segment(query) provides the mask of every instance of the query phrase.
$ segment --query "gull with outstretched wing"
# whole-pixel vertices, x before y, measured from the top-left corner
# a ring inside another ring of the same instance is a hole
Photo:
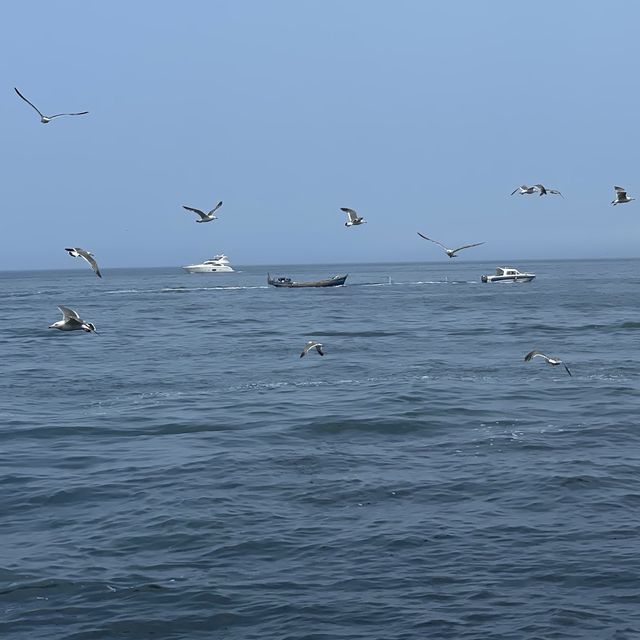
[[[321,356],[325,355],[322,349],[323,344],[316,341],[308,341],[305,345],[303,350],[300,355],[300,358],[304,357],[307,353],[311,349],[315,348],[319,355]]]
[[[456,254],[464,249],[481,245],[486,242],[475,243],[464,245],[454,249],[450,249],[438,241],[430,238],[423,234],[419,232],[417,232],[420,237],[431,242],[436,244],[443,248],[445,252],[449,258],[457,257]]]
[[[536,184],[535,187],[539,192],[541,196],[549,194],[559,195],[564,198],[564,197],[560,191],[553,189],[549,189],[545,188],[545,186],[541,184]]]
[[[52,119],[63,116],[74,116],[85,115],[89,113],[88,111],[79,112],[71,113],[62,113],[46,116],[31,102],[24,96],[20,92],[17,88],[13,87],[18,96],[28,104],[39,114],[41,123],[45,124],[50,122]]]
[[[58,321],[47,327],[65,331],[83,330],[88,333],[97,333],[94,325],[81,319],[77,312],[63,305],[59,305],[58,308],[63,315],[63,319]]]
[[[354,226],[360,225],[367,222],[363,217],[358,215],[356,211],[350,208],[345,207],[341,207],[340,210],[347,214],[348,219],[345,223],[345,226],[349,227]]]
[[[636,199],[628,197],[627,193],[625,188],[618,186],[613,186],[616,193],[616,199],[611,202],[612,205],[627,203]]]
[[[213,214],[222,206],[223,202],[219,201],[214,208],[209,211],[210,212],[205,212],[199,209],[183,205],[183,208],[188,211],[196,213],[201,218],[195,222],[199,223],[203,223],[212,221],[218,218]]]
[[[91,267],[98,277],[102,278],[98,265],[91,252],[85,250],[79,247],[64,248],[72,257],[80,257],[84,259]]]
[[[521,195],[530,195],[536,192],[537,192],[537,188],[534,186],[522,185],[518,187],[510,194],[511,196],[517,193]]]
[[[571,372],[565,363],[559,358],[554,356],[550,357],[538,351],[534,350],[525,355],[524,359],[525,363],[530,361],[536,357],[540,357],[544,359],[546,363],[552,366],[557,366],[561,364],[563,365],[567,373],[571,376]]]

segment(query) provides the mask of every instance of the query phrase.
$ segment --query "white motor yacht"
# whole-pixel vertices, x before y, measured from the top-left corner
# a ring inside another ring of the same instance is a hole
[[[481,275],[481,281],[485,283],[489,282],[528,282],[532,280],[536,277],[534,273],[522,273],[512,267],[497,267],[495,275]]]
[[[234,269],[230,266],[228,258],[223,254],[219,254],[198,264],[183,266],[182,268],[190,273],[193,273],[234,272]]]

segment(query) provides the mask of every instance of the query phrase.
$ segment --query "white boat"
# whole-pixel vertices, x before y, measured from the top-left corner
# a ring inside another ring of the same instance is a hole
[[[219,254],[198,264],[183,266],[182,268],[190,273],[234,272],[234,269],[230,266],[228,258],[223,254]]]
[[[535,274],[529,273],[522,273],[512,267],[497,267],[495,275],[481,275],[481,281],[485,283],[489,282],[528,282],[532,280],[536,277]]]

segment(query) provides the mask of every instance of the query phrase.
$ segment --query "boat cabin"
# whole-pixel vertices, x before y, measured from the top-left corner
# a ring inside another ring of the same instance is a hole
[[[515,276],[520,275],[519,271],[517,269],[510,267],[497,267],[496,270],[496,276]]]

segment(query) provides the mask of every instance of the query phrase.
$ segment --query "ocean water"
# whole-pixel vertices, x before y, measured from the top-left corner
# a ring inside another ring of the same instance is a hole
[[[349,271],[347,286],[330,289],[277,290],[266,286],[266,268],[247,267],[235,274],[189,275],[174,269],[109,270],[100,281],[83,263],[68,271],[0,273],[4,311],[0,316],[0,481],[0,637],[13,640],[154,639],[496,639],[640,638],[640,260],[532,262],[515,266],[538,274],[529,284],[481,284],[480,274],[493,272],[495,265],[443,259],[441,263],[269,267],[271,273],[309,280]],[[58,304],[70,306],[96,325],[99,335],[46,329],[59,318]],[[522,356],[534,348],[565,359],[574,376],[538,360],[525,364]],[[327,355],[298,356],[309,338],[322,341]]]

